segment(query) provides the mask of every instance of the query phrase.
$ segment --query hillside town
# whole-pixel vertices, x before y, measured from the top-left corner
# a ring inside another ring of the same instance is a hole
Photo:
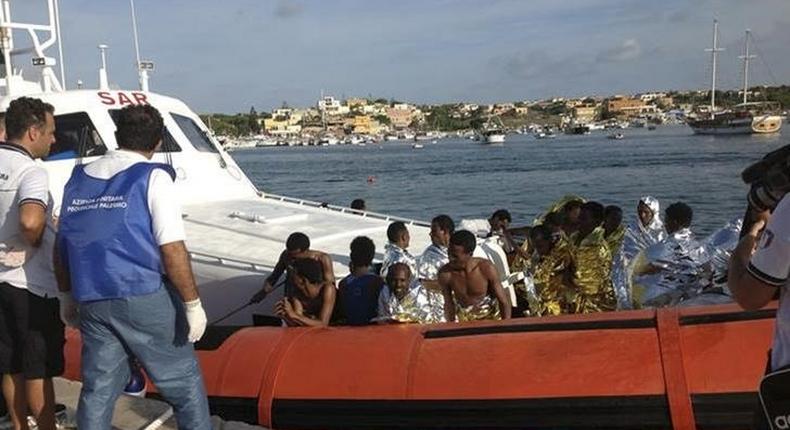
[[[226,115],[219,114],[203,115],[204,120],[229,148],[254,146],[360,144],[392,140],[409,140],[434,139],[450,133],[460,136],[471,136],[488,127],[497,127],[507,132],[545,134],[561,133],[580,134],[607,128],[652,127],[662,124],[683,124],[689,116],[706,111],[709,91],[668,91],[603,97],[557,98],[488,104],[462,103],[423,105],[389,99],[352,97],[341,99],[328,95],[321,96],[313,106],[303,108],[291,107],[286,103],[270,112],[257,112],[253,107],[248,114]],[[790,86],[750,88],[748,95],[752,100],[767,99],[778,101],[783,110],[790,104]],[[716,98],[724,106],[737,104],[744,91],[719,91]]]

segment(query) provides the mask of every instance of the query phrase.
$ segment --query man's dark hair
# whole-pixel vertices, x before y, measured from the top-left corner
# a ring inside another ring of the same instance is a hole
[[[511,214],[505,209],[498,209],[500,210],[496,210],[491,216],[491,219],[502,220],[507,220],[505,221],[510,222],[512,221]]]
[[[161,140],[164,127],[163,119],[157,109],[150,105],[132,105],[124,108],[119,111],[116,118],[116,130],[115,134],[117,142],[119,148],[137,151],[153,151]]]
[[[567,212],[573,209],[580,208],[582,208],[584,204],[581,200],[571,200],[564,204],[562,208],[562,212]]]
[[[665,216],[667,221],[674,220],[682,227],[690,227],[693,219],[693,211],[691,207],[682,202],[675,202],[667,207],[665,210]]]
[[[351,203],[350,207],[351,209],[360,210],[364,210],[366,209],[366,205],[365,200],[361,199],[354,199]]]
[[[550,227],[561,227],[564,223],[564,214],[560,212],[549,212],[544,218],[543,225]]]
[[[315,259],[307,258],[300,258],[294,260],[291,265],[293,272],[302,276],[312,283],[319,283],[323,282],[323,268],[321,263]]]
[[[593,220],[598,224],[602,223],[604,219],[604,212],[605,210],[603,205],[599,203],[594,201],[590,201],[585,203],[581,205],[581,211],[587,211],[591,215]]]
[[[387,230],[387,237],[390,242],[396,242],[402,232],[407,231],[407,227],[403,222],[399,221],[395,221],[390,224]]]
[[[530,231],[530,238],[534,240],[540,238],[546,240],[551,240],[552,232],[550,228],[544,224],[540,224],[532,227]]]
[[[621,217],[623,212],[622,209],[618,206],[614,205],[610,205],[605,207],[604,212],[604,216],[607,217],[611,215],[609,214],[617,213],[621,215]]]
[[[455,229],[455,225],[452,219],[447,215],[442,214],[437,216],[432,219],[432,224],[436,224],[440,229],[448,232],[452,234]]]
[[[54,106],[44,102],[39,99],[27,97],[22,97],[12,101],[5,113],[5,119],[7,140],[14,140],[21,139],[30,127],[41,127],[45,125],[47,113],[54,115]]]
[[[454,232],[450,239],[450,244],[457,246],[462,246],[466,253],[471,255],[474,251],[476,247],[476,239],[474,235],[470,232],[466,230],[461,230]]]
[[[294,232],[287,238],[286,245],[286,249],[289,251],[304,251],[310,249],[310,241],[307,235],[303,233],[299,232]]]
[[[357,236],[350,244],[350,258],[353,267],[359,267],[370,266],[375,254],[375,244],[371,239],[365,236]]]

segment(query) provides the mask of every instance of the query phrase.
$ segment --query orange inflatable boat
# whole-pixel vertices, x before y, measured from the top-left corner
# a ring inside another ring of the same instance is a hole
[[[635,311],[459,324],[312,328],[212,327],[197,348],[213,412],[226,418],[251,422],[278,429],[473,428],[594,428],[689,429],[748,428],[756,403],[755,391],[764,370],[772,336],[776,303],[767,309],[746,313],[734,305]],[[67,345],[67,378],[79,379],[79,334],[70,330]]]

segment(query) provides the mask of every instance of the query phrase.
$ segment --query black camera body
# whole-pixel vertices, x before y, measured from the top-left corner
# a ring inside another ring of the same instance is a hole
[[[786,145],[765,155],[761,160],[747,167],[741,174],[742,180],[751,186],[747,199],[748,205],[741,232],[741,236],[749,231],[756,218],[756,213],[766,211],[773,211],[786,193],[790,191],[790,145]]]

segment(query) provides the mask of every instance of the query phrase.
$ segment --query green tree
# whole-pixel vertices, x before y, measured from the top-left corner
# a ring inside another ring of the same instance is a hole
[[[260,133],[260,125],[258,121],[258,115],[253,105],[250,109],[248,116],[248,133],[255,134]]]
[[[385,115],[381,114],[377,115],[376,114],[373,118],[378,122],[381,124],[386,125],[391,125],[391,121],[389,117]]]

